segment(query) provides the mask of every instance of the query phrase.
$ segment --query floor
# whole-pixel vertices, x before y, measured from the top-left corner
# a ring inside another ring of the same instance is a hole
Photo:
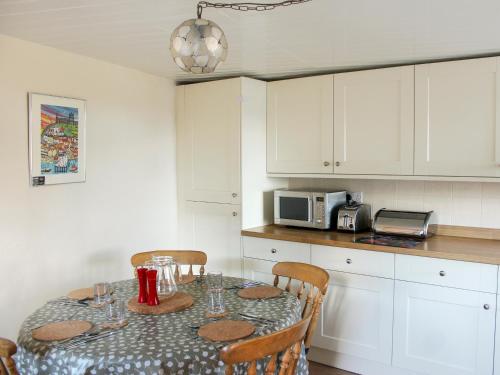
[[[341,370],[323,365],[315,362],[310,362],[309,365],[309,374],[312,375],[356,375],[356,374],[342,370]]]

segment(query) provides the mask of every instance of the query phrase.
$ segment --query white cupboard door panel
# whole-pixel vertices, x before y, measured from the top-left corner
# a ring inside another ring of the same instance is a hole
[[[267,172],[272,173],[333,173],[333,75],[327,75],[270,82],[268,83],[267,132]]]
[[[500,168],[498,159],[500,143],[498,110],[500,105],[498,66],[499,62],[498,57],[418,65],[415,68],[415,175],[468,176],[500,177]]]
[[[243,270],[244,278],[247,279],[263,282],[268,284],[273,285],[274,280],[274,276],[272,273],[272,269],[276,262],[266,261],[257,259],[247,258],[243,258]]]
[[[500,326],[499,328],[500,320],[500,309],[497,309],[496,318],[497,325],[496,329],[495,340],[495,352],[494,367],[495,371],[494,374],[496,375],[500,375]],[[500,295],[497,295],[497,307],[499,306],[500,300]]]
[[[240,204],[240,139],[241,79],[229,79],[219,81],[187,85],[184,92],[184,125],[179,127],[178,146],[182,162],[180,172],[185,200]]]
[[[200,250],[206,252],[208,258],[207,269],[221,271],[227,275],[241,277],[242,266],[241,265],[240,222],[240,207],[236,205],[185,201],[180,210],[180,221],[179,225],[180,233],[180,242],[181,248],[187,249]]]
[[[312,345],[331,351],[350,355],[369,360],[390,364],[391,360],[392,340],[393,302],[394,281],[387,279],[340,272],[329,272],[330,276],[329,287],[326,298],[323,303],[320,317]]]
[[[394,343],[393,366],[433,375],[491,375],[493,371],[496,296],[493,294],[461,290],[437,286],[396,281],[394,315]]]
[[[414,94],[414,66],[400,67],[336,74],[334,78],[334,148],[335,162],[334,173],[339,174],[368,174],[413,175]]]

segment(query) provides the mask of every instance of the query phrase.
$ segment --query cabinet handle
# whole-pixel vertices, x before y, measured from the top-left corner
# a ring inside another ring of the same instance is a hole
[[[326,161],[325,162],[324,160],[323,165],[326,167],[330,165],[330,162]]]
[[[277,252],[278,251],[274,248],[272,248],[271,251],[272,254],[276,254]]]
[[[335,161],[335,166],[339,167],[340,166],[340,162],[338,160],[336,163]]]
[[[232,197],[235,198],[239,195],[236,193],[232,193]]]
[[[351,264],[352,262],[353,261],[349,258],[347,258],[346,261],[347,264]]]
[[[232,217],[233,215],[234,217],[238,215],[237,212],[233,211],[232,213]]]
[[[443,277],[446,275],[445,271],[440,271],[439,274],[442,278]]]
[[[490,308],[489,304],[484,304],[483,306],[484,310],[489,310]]]

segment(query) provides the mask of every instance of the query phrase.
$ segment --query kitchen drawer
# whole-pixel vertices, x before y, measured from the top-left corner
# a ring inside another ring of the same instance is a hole
[[[287,261],[295,262],[310,263],[310,259],[311,245],[303,243],[285,241],[251,237],[247,237],[243,236],[243,248],[244,256],[247,257],[260,259],[278,262]]]
[[[396,257],[396,279],[443,286],[494,293],[497,291],[497,275],[498,267],[493,265],[441,259],[404,255],[397,254]]]
[[[336,271],[340,271],[394,279],[394,254],[362,250],[342,248],[329,246],[312,245],[311,254],[312,264],[328,269]]]

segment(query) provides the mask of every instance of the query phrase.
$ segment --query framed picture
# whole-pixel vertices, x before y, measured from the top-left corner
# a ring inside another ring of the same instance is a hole
[[[29,93],[29,132],[30,174],[32,186],[42,185],[81,182],[85,182],[85,147],[86,105],[85,100],[47,95],[35,93]]]

